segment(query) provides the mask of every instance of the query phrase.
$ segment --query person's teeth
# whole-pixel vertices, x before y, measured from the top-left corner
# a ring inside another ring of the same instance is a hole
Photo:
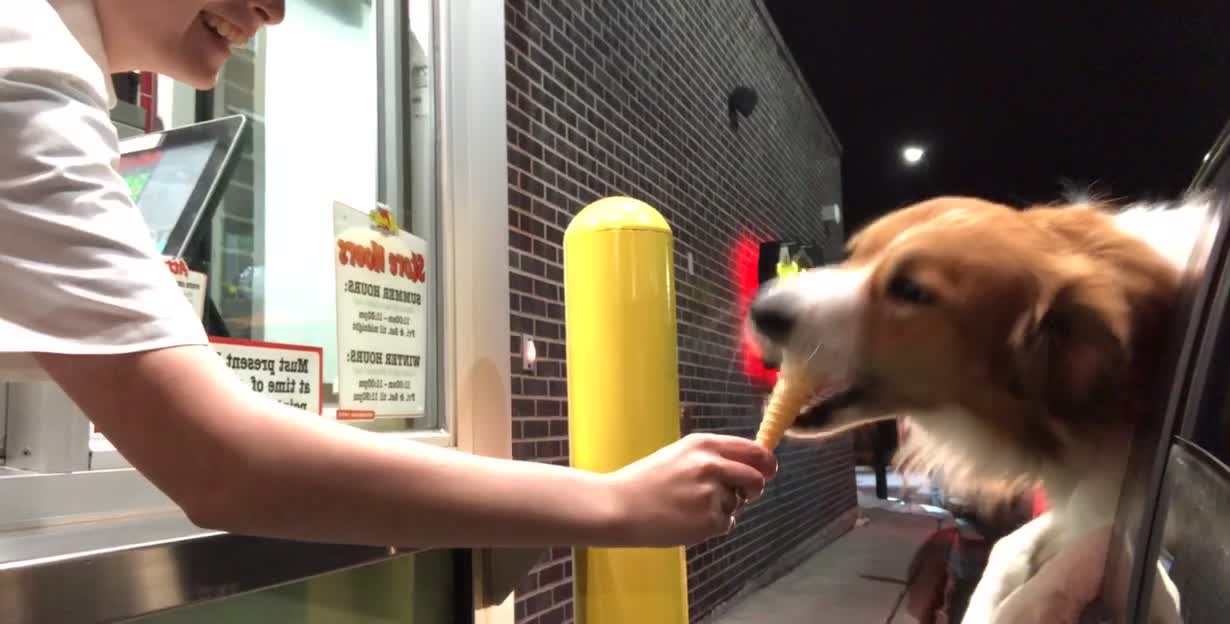
[[[222,18],[213,14],[205,13],[203,16],[203,20],[206,25],[217,34],[226,39],[234,46],[241,46],[246,45],[247,41],[238,28],[229,22]]]

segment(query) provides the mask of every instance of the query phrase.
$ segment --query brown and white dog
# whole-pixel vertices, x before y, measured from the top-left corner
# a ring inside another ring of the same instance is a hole
[[[1167,206],[1136,204],[1116,209],[1090,201],[1018,209],[970,197],[942,197],[903,208],[878,219],[851,238],[845,261],[766,285],[751,306],[748,326],[765,353],[789,366],[805,366],[823,399],[803,410],[787,437],[821,439],[873,421],[908,416],[913,427],[897,459],[906,468],[938,475],[945,487],[967,496],[991,501],[1039,484],[1045,488],[1052,510],[999,541],[964,621],[973,624],[995,622],[996,608],[1064,547],[1113,522],[1135,423],[1159,414],[1156,389],[1186,268],[1202,237],[1209,202],[1196,196]],[[1178,597],[1164,580],[1169,606],[1153,606],[1161,621],[1178,621]]]

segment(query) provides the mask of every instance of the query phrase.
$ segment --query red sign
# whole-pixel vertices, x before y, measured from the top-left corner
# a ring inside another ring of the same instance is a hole
[[[209,337],[211,345],[227,367],[254,392],[296,408],[323,414],[323,348],[317,347],[219,337]]]

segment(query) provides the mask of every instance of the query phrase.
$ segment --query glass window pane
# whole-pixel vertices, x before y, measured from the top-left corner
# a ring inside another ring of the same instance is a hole
[[[426,240],[432,252],[428,267],[435,265],[435,120],[430,98],[433,3],[415,1],[401,21],[390,23],[390,5],[339,0],[288,0],[285,22],[261,32],[246,48],[235,50],[211,96],[210,115],[219,116],[242,113],[250,118],[250,139],[212,222],[209,245],[209,290],[222,324],[211,329],[235,338],[323,347],[326,409],[336,405],[338,324],[333,265],[334,201],[367,211],[384,202],[397,214],[401,227]],[[351,422],[360,427],[383,431],[436,430],[444,426],[434,403],[436,375],[429,373],[424,390],[428,398],[424,417]],[[422,368],[431,373],[436,367],[435,349],[429,349]],[[435,314],[428,314],[427,332],[434,346]],[[433,279],[427,301],[434,306],[437,284]]]
[[[367,210],[382,202],[397,214],[402,228],[428,241],[428,270],[437,265],[436,204],[436,120],[432,85],[435,79],[434,1],[353,3],[346,0],[288,0],[285,22],[258,34],[245,47],[235,49],[214,90],[204,95],[167,77],[158,77],[156,128],[174,128],[205,119],[239,113],[249,117],[249,136],[203,242],[210,299],[205,321],[212,334],[252,340],[319,346],[324,350],[323,374],[326,412],[337,405],[337,323],[333,276],[333,201]],[[426,307],[427,351],[423,360],[425,405],[423,417],[349,421],[356,427],[385,432],[438,431],[447,428],[438,403],[438,283],[430,280]],[[114,120],[125,136],[139,133],[137,116],[131,112]],[[135,99],[138,77],[116,76],[117,90]],[[91,446],[96,458],[114,449],[91,427]]]

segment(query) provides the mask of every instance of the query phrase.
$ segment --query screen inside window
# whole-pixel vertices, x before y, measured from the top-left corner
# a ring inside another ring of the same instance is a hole
[[[216,143],[212,141],[203,141],[167,150],[158,148],[125,155],[121,159],[118,169],[128,186],[130,194],[141,212],[159,251],[164,251],[166,244],[205,168]]]

